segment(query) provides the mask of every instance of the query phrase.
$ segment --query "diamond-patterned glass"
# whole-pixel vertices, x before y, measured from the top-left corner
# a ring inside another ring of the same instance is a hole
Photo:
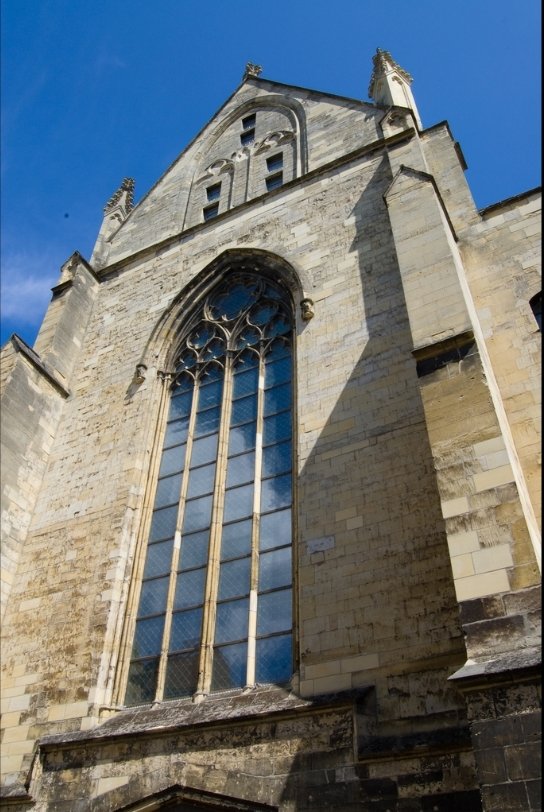
[[[278,474],[287,472],[291,470],[291,464],[292,458],[290,441],[279,444],[268,446],[263,449],[263,469],[262,473],[263,477],[269,477]]]
[[[185,417],[189,417],[191,410],[193,391],[181,393],[178,394],[174,393],[171,398],[168,418],[168,422]]]
[[[235,371],[233,382],[233,398],[237,399],[256,392],[258,384],[258,367],[253,367],[253,368],[238,372]]]
[[[185,461],[186,445],[183,444],[164,450],[162,454],[159,476],[164,476],[182,471],[184,466]]]
[[[287,509],[261,516],[260,523],[260,547],[261,551],[278,547],[282,545],[291,543],[292,529],[291,510]]]
[[[222,380],[217,380],[207,383],[202,383],[199,390],[198,405],[198,410],[201,411],[220,404],[221,400],[223,384]]]
[[[292,497],[291,492],[291,474],[280,476],[269,479],[262,482],[261,495],[261,511],[265,512],[281,508],[290,505]]]
[[[210,304],[210,308],[214,318],[219,319],[231,320],[249,306],[255,298],[257,288],[256,283],[252,285],[245,280],[234,285],[228,291],[217,294],[212,300]]]
[[[246,599],[219,604],[217,606],[216,624],[215,635],[215,643],[218,644],[247,638],[248,630],[248,615],[249,603]]]
[[[285,357],[290,357],[291,353],[290,341],[283,339],[277,339],[272,343],[267,352],[266,359],[267,364]]]
[[[196,570],[192,570],[178,574],[174,599],[174,609],[182,609],[203,604],[206,571],[204,567]]]
[[[173,613],[169,650],[171,652],[194,648],[199,644],[201,632],[202,618],[202,608],[186,611]]]
[[[269,388],[289,381],[291,377],[291,357],[287,357],[277,361],[271,362],[267,359],[265,370],[265,388]]]
[[[132,662],[130,666],[126,696],[125,697],[125,705],[130,706],[149,703],[153,701],[155,697],[157,672],[158,670],[159,658],[150,659]]]
[[[259,591],[263,591],[291,585],[292,579],[292,559],[291,546],[281,548],[270,552],[262,553],[259,558]]]
[[[182,541],[180,559],[180,569],[186,570],[195,567],[202,566],[207,563],[208,558],[209,536],[209,529],[200,532],[183,536]]]
[[[229,440],[229,456],[253,449],[255,447],[256,429],[255,422],[236,427],[230,429]]]
[[[190,336],[187,341],[188,345],[198,350],[202,349],[213,337],[215,334],[215,328],[210,323],[204,322],[200,322],[192,331]]]
[[[173,537],[175,532],[178,506],[175,506],[153,511],[150,533],[150,541],[156,541]]]
[[[183,527],[183,534],[191,533],[191,532],[209,527],[210,523],[212,503],[212,496],[208,496],[186,501],[185,505]]]
[[[228,462],[226,487],[229,488],[248,482],[253,481],[255,472],[255,454],[252,452],[248,454],[244,454],[231,458]]]
[[[287,383],[265,390],[264,403],[264,415],[266,416],[277,413],[290,407],[291,403],[291,383]]]
[[[148,578],[169,573],[171,568],[173,544],[173,538],[166,541],[148,545],[144,570],[143,577]]]
[[[290,634],[256,640],[256,680],[260,683],[272,683],[281,684],[289,681],[292,675],[292,639]]]
[[[143,617],[149,615],[155,615],[165,611],[169,580],[168,576],[143,582],[140,597],[138,616]]]
[[[291,438],[292,434],[291,417],[291,410],[264,418],[263,442],[265,446],[277,442]]]
[[[261,339],[261,331],[256,327],[246,325],[240,332],[237,337],[235,343],[236,349],[257,345]]]
[[[179,502],[181,485],[181,474],[177,474],[159,480],[155,500],[155,508],[162,507]]]
[[[251,548],[252,520],[251,519],[223,526],[222,534],[221,553],[221,560],[224,560],[241,556],[249,553]]]
[[[167,660],[164,694],[164,699],[170,699],[183,697],[192,695],[195,691],[197,686],[199,655],[198,650],[182,654],[170,655]]]
[[[195,429],[195,437],[197,437],[212,433],[218,430],[220,419],[220,411],[219,407],[214,407],[197,413]]]
[[[246,684],[247,664],[247,643],[240,643],[235,645],[223,646],[214,648],[214,655],[212,677],[212,691],[220,691],[238,687],[242,687]]]
[[[185,417],[167,424],[164,442],[164,448],[165,448],[183,443],[187,438],[189,422],[189,417]]]
[[[224,514],[224,518],[225,522],[234,521],[251,515],[253,510],[253,499],[254,487],[253,483],[226,491],[225,495]]]
[[[191,460],[191,467],[195,467],[215,460],[217,453],[218,434],[214,434],[195,440],[192,447]]]
[[[161,616],[137,621],[132,653],[132,659],[159,654],[161,649],[162,637],[164,625],[164,615]]]
[[[231,426],[255,420],[257,415],[257,400],[255,395],[251,395],[234,401],[232,405]]]
[[[287,589],[260,595],[258,599],[257,626],[257,634],[261,636],[277,632],[290,630],[292,625],[292,598],[291,589]]]
[[[251,564],[251,557],[221,563],[220,573],[218,599],[223,600],[236,597],[244,596],[249,594]]]
[[[187,498],[191,498],[213,492],[216,464],[214,463],[198,468],[191,469],[188,485]]]
[[[278,309],[278,304],[274,302],[265,302],[251,309],[249,316],[249,321],[260,326],[266,325],[273,317],[276,313]]]

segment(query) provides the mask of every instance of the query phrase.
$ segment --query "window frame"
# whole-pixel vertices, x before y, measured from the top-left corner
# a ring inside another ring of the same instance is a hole
[[[296,630],[295,573],[293,550],[294,546],[295,514],[295,426],[292,425],[287,438],[279,443],[290,442],[290,464],[287,474],[279,474],[290,477],[290,500],[287,506],[274,507],[260,510],[259,516],[272,516],[285,512],[290,514],[290,536],[287,543],[282,542],[267,548],[262,551],[266,556],[278,552],[283,555],[283,550],[289,550],[290,562],[290,579],[286,582],[260,590],[257,583],[258,595],[265,596],[290,592],[289,600],[291,619],[291,624],[289,628],[269,632],[253,633],[253,646],[258,646],[260,641],[269,641],[283,636],[289,638],[291,668],[289,679],[296,667],[295,642],[297,634]],[[277,276],[274,285],[282,290],[283,300],[282,306],[288,308],[290,325],[289,332],[290,348],[288,357],[289,361],[291,394],[286,413],[290,415],[294,425],[295,405],[295,340],[296,334],[295,327],[296,323],[292,297],[287,287],[283,284],[277,285]],[[156,453],[156,459],[155,470],[157,471],[154,490],[152,496],[151,506],[148,512],[148,529],[143,540],[139,586],[133,605],[136,610],[140,602],[143,580],[144,558],[149,545],[157,543],[157,539],[150,540],[149,535],[155,503],[155,497],[159,487],[159,483],[169,477],[174,478],[177,474],[167,474],[159,480],[158,475],[159,465],[163,457],[163,440],[169,422],[165,414],[162,435]],[[135,706],[155,701],[166,701],[183,697],[176,695],[167,695],[165,669],[170,656],[177,656],[180,652],[170,652],[160,650],[156,692],[154,698],[140,701],[125,703],[131,706]],[[213,511],[216,509],[217,494],[221,492],[223,500],[229,488],[226,478],[228,471],[228,462],[231,458],[225,449],[223,455],[219,452],[215,458],[217,462],[217,466],[222,468],[222,486],[216,472],[214,487]],[[224,437],[231,431],[229,412],[233,407],[234,399],[232,393],[221,400],[221,416],[219,432],[219,444],[224,443]],[[261,438],[262,436],[262,423],[264,419],[266,385],[262,383],[265,360],[265,355],[261,353],[259,361],[259,388],[256,395],[259,402],[257,420],[261,425]],[[213,688],[213,671],[209,664],[205,681],[200,680],[195,692],[206,694],[229,689],[220,686]],[[221,598],[217,591],[213,612],[209,608],[204,610],[203,628],[206,624],[216,624],[218,606],[232,601],[233,597]],[[251,484],[255,486],[255,490],[261,492],[263,483],[274,478],[275,473],[264,475],[261,461],[261,469],[256,468]],[[255,570],[255,556],[259,541],[255,528],[255,511],[253,510],[251,520],[253,524],[251,547],[252,572]],[[189,468],[185,465],[180,475],[185,481],[185,485],[181,491],[181,500],[187,502],[193,500],[187,492],[186,481],[190,475],[184,471],[194,470],[189,463]],[[176,610],[173,604],[172,589],[170,585],[170,597],[166,610],[165,622],[171,624]],[[220,575],[220,567],[223,561],[234,562],[242,560],[243,556],[234,556],[222,558],[220,554],[219,560],[214,565],[216,572],[216,580]],[[269,285],[272,281],[264,274],[244,272],[246,276],[261,280],[263,286]],[[165,405],[167,411],[171,401],[170,387],[166,382],[169,376],[164,377],[166,390]],[[207,644],[203,632],[198,647],[199,651],[200,665],[202,665],[202,653]],[[211,651],[226,645],[230,645],[231,641],[215,643],[213,634],[211,640]],[[191,412],[193,424],[188,430],[192,437],[193,443],[196,438],[194,431],[195,409],[194,404]],[[234,373],[231,368],[230,372],[225,371],[223,381],[224,386],[230,374],[229,384],[233,386],[233,377]],[[175,556],[171,569],[170,579],[174,570],[179,574],[179,550],[177,560]],[[211,290],[209,297],[221,290],[222,285],[228,284],[224,279]],[[212,565],[210,552],[209,559],[204,568],[204,579],[209,580],[208,570]],[[240,517],[232,520],[223,517],[223,526],[239,523]],[[184,337],[194,328],[194,317],[189,320],[189,327],[183,331]],[[248,685],[256,685],[256,674],[254,670],[253,678],[246,681]],[[277,385],[273,384],[267,387],[271,390],[279,389],[282,384]],[[182,529],[178,519],[176,527],[176,537]],[[153,580],[159,581],[162,576],[160,574],[153,578],[147,579],[147,583]],[[234,596],[234,600],[252,598],[247,596]],[[196,465],[196,469],[204,468],[208,463]],[[130,650],[127,654],[127,675],[130,656]],[[260,446],[273,448],[274,442]],[[195,313],[201,313],[201,306],[196,306]],[[235,458],[242,457],[243,453],[231,455]],[[169,450],[176,447],[175,444],[166,446]],[[134,634],[134,627],[132,634],[128,638],[131,642]],[[284,680],[275,684],[285,684],[288,680]],[[250,638],[245,637],[249,642],[252,634],[250,629]],[[248,654],[246,664],[252,655]],[[245,683],[235,688],[245,687]],[[248,665],[248,676],[251,669]],[[133,627],[137,624],[134,619]],[[177,538],[174,543],[179,544]],[[193,397],[196,397],[196,388]],[[240,487],[239,483],[233,486]],[[219,537],[219,546],[222,541]],[[252,575],[253,581],[256,576]],[[252,588],[256,587],[253,582]],[[214,518],[212,513],[212,523]],[[221,553],[219,548],[217,552]],[[142,619],[141,615],[137,616]]]

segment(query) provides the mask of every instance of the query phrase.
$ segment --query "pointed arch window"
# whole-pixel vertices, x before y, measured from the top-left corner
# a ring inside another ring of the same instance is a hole
[[[209,295],[182,340],[176,362],[144,568],[125,703],[131,705],[263,683],[286,683],[292,674],[292,312],[289,298],[279,284],[255,275],[241,272],[233,274]]]

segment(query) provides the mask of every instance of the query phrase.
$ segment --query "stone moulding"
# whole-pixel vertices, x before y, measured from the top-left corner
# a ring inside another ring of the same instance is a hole
[[[11,337],[11,342],[17,352],[21,353],[26,360],[60,393],[63,398],[67,398],[72,394],[58,379],[53,371],[44,363],[36,352],[31,348],[17,335],[14,333]]]

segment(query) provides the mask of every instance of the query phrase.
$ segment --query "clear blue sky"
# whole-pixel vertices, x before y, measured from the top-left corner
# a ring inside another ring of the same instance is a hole
[[[540,0],[389,0],[381,3],[363,0],[277,0],[271,4],[238,0],[2,0],[1,56],[2,60],[2,344],[13,331],[32,344],[63,262],[76,250],[89,259],[101,221],[103,207],[124,176],[136,178],[136,203],[239,84],[247,60],[264,65],[262,77],[366,100],[375,48],[387,49],[414,78],[413,91],[425,127],[447,119],[469,162],[468,179],[479,208],[540,185]]]

